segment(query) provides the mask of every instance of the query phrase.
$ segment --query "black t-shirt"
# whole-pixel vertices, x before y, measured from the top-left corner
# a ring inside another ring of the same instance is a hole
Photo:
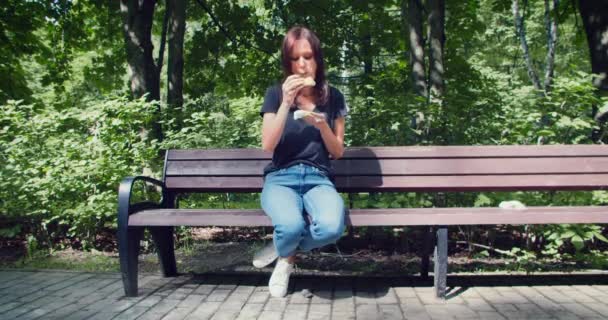
[[[329,154],[324,144],[319,130],[313,126],[308,124],[302,119],[294,120],[294,112],[297,108],[290,108],[281,138],[274,151],[272,161],[264,170],[264,176],[270,172],[289,167],[295,164],[303,163],[317,167],[329,175],[333,175]],[[347,113],[347,108],[343,94],[337,89],[330,86],[330,91],[328,101],[325,105],[315,107],[314,112],[325,113],[329,125],[333,130],[335,119],[341,117],[345,117]],[[267,89],[262,107],[260,113],[262,117],[265,112],[277,113],[282,100],[282,91],[280,85],[276,85]]]

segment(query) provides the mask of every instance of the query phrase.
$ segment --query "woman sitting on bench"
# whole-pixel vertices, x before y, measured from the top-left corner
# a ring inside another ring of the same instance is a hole
[[[274,227],[273,242],[256,254],[253,263],[258,268],[265,267],[278,258],[269,282],[270,295],[281,298],[286,295],[296,252],[304,252],[336,242],[344,232],[344,204],[333,183],[330,158],[339,159],[344,151],[344,132],[347,109],[342,92],[327,84],[320,41],[312,31],[304,27],[293,27],[285,35],[281,51],[284,82],[271,87],[267,90],[261,112],[263,117],[262,138],[262,149],[273,153],[272,161],[264,170],[265,179],[261,199],[262,208],[271,219]]]

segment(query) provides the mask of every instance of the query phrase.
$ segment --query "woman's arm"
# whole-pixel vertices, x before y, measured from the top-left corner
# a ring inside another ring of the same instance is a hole
[[[262,134],[262,150],[269,152],[273,152],[281,138],[285,125],[286,120],[289,113],[289,108],[293,103],[297,93],[304,86],[305,78],[295,74],[287,77],[281,88],[283,98],[279,107],[276,113],[272,112],[265,112],[263,117]]]
[[[264,113],[263,119],[262,130],[262,149],[267,152],[273,152],[281,138],[289,111],[289,106],[283,103],[280,106],[277,113]]]

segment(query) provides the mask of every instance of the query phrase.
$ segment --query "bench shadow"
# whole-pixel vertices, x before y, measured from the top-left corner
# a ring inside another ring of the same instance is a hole
[[[296,298],[323,300],[333,300],[354,298],[359,300],[376,299],[388,299],[387,302],[394,298],[394,290],[389,294],[392,288],[408,287],[415,288],[427,288],[425,292],[432,292],[433,278],[422,279],[418,276],[390,277],[340,276],[293,275],[290,282],[289,295],[300,295]],[[448,276],[448,289],[446,295],[446,300],[454,299],[472,288],[481,287],[551,286],[586,285],[608,285],[608,277],[604,274],[581,274],[565,275],[561,274],[545,275],[472,275]],[[266,287],[269,277],[269,273],[227,272],[183,275],[183,281],[173,284],[179,286],[190,284],[207,284],[221,286],[227,288],[231,286],[245,286]]]
[[[341,192],[354,192],[377,188],[383,185],[382,168],[379,159],[372,149],[364,147],[351,147],[345,153],[342,159],[332,161],[332,165],[334,169],[336,189]]]

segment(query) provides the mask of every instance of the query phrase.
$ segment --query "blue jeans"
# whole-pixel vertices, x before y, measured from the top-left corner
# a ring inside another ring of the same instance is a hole
[[[271,218],[274,229],[273,237],[276,250],[280,257],[287,257],[292,255],[297,251],[309,251],[337,241],[341,236],[344,230],[344,203],[333,184],[324,172],[313,166],[302,164],[297,164],[291,167],[272,172],[266,175],[261,197],[261,205],[266,214]]]

